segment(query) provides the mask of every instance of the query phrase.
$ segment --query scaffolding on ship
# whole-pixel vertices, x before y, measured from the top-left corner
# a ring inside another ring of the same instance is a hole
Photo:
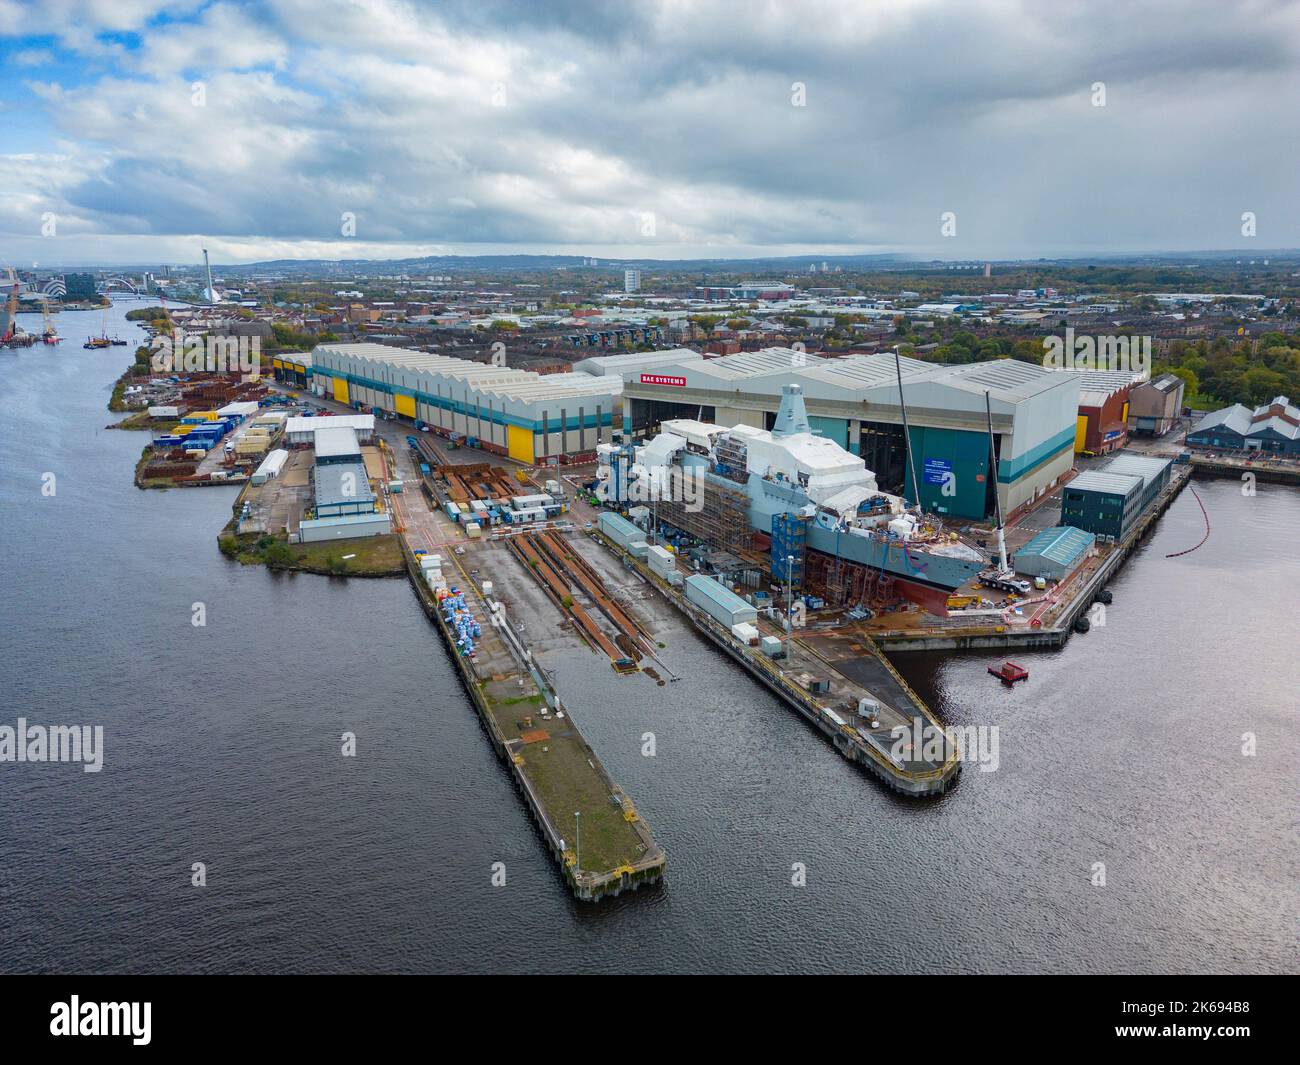
[[[750,552],[753,543],[748,514],[748,498],[746,494],[709,480],[704,480],[701,505],[699,510],[688,507],[683,501],[663,499],[657,502],[657,519],[715,547],[734,552]]]

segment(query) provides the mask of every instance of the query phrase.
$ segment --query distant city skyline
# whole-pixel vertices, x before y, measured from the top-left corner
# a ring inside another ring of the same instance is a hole
[[[566,254],[625,260],[901,253],[951,261],[1222,250],[1257,259],[1300,244],[1295,198],[1300,119],[1284,102],[1300,97],[1300,8],[1290,3],[1183,3],[1173,12],[1127,5],[910,0],[770,6],[465,3],[149,0],[0,0],[0,266],[194,263],[205,245],[219,265],[281,259],[392,259],[429,255]]]

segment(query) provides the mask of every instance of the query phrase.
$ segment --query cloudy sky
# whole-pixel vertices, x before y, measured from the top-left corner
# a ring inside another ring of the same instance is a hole
[[[194,261],[203,242],[219,263],[283,257],[392,257],[430,253],[548,252],[653,258],[902,251],[955,259],[1164,250],[1300,247],[1300,5],[1275,0],[1195,0],[1155,4],[1098,0],[754,0],[591,3],[381,0],[0,0],[0,264]],[[1256,236],[1243,236],[1243,212],[1253,212]]]

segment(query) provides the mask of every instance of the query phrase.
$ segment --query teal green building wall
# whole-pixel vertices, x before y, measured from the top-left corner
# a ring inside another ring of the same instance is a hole
[[[987,434],[960,430],[926,427],[912,427],[909,432],[917,475],[921,481],[921,501],[924,509],[937,514],[981,520],[986,516],[987,482],[989,462],[989,439]],[[910,467],[906,473],[906,496],[910,503],[916,498]],[[945,494],[945,486],[940,480],[946,472],[952,474],[950,494]],[[927,477],[927,460],[932,460],[929,477]]]

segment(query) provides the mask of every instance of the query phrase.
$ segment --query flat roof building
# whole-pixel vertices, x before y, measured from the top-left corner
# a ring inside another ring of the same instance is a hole
[[[1126,452],[1116,456],[1101,469],[1084,471],[1062,489],[1061,522],[1097,535],[1120,539],[1130,531],[1133,525],[1169,481],[1172,465],[1171,459]]]
[[[900,369],[922,505],[932,513],[981,520],[992,513],[995,486],[1005,515],[1041,496],[1072,468],[1081,378],[1010,359],[963,365],[929,363],[885,353],[828,358],[787,348],[770,348],[707,360],[697,358],[657,363],[649,370],[632,363],[623,374],[624,432],[634,438],[654,434],[664,420],[695,419],[728,427],[743,425],[772,429],[785,384],[800,384],[811,429],[863,458],[884,491],[902,486],[909,501],[915,499],[903,430],[898,379]],[[989,478],[990,448],[985,396],[988,392],[997,460],[996,478]]]

